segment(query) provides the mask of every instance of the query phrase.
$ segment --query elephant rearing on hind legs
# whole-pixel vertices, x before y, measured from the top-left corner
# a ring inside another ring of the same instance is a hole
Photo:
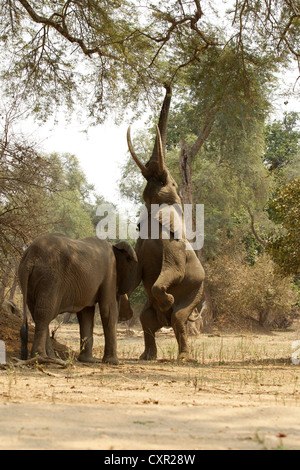
[[[142,281],[147,294],[148,300],[142,312],[140,317],[144,333],[145,350],[140,359],[157,359],[157,349],[155,339],[155,332],[163,326],[172,326],[174,330],[178,344],[179,352],[179,359],[188,359],[188,349],[185,330],[185,324],[201,299],[203,287],[204,271],[200,262],[194,251],[187,248],[188,244],[184,234],[179,238],[175,236],[176,228],[176,220],[182,223],[183,217],[182,207],[177,185],[167,168],[165,160],[165,152],[168,114],[171,98],[171,88],[166,85],[166,94],[160,115],[155,144],[151,158],[146,165],[141,162],[134,151],[130,135],[130,127],[127,134],[128,146],[132,157],[140,169],[147,182],[143,195],[147,211],[140,221],[140,235],[146,225],[147,236],[137,238],[136,251],[138,259],[138,274],[136,286]],[[169,217],[169,238],[164,237],[165,227],[164,220],[171,205],[174,207],[173,216]],[[155,239],[151,238],[151,228],[157,220],[159,224],[159,236]],[[155,214],[151,213],[152,204],[166,205],[160,212]]]

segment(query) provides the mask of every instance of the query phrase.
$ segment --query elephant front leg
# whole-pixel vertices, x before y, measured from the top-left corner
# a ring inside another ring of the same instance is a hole
[[[99,304],[100,308],[100,312],[104,333],[105,343],[104,354],[102,360],[103,363],[118,365],[119,363],[117,356],[117,332],[118,310],[118,305],[116,300],[107,305]]]
[[[93,344],[93,335],[94,321],[95,307],[87,307],[77,313],[77,316],[80,328],[80,353],[78,357],[78,361],[83,362],[91,363],[98,362],[96,358],[94,358],[92,354]]]
[[[170,286],[180,283],[184,277],[186,262],[186,249],[184,241],[170,240],[161,240],[162,244],[162,257],[163,255],[162,266],[160,274],[153,286],[151,290],[152,294],[157,301],[162,312],[167,312],[174,305],[174,297],[170,294],[167,291]]]

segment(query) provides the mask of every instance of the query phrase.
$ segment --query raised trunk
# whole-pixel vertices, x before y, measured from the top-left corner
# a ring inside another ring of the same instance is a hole
[[[166,92],[159,119],[158,128],[160,133],[163,151],[165,152],[167,136],[167,129],[168,117],[170,105],[172,94],[172,90],[170,86],[166,85],[165,84]],[[155,144],[150,160],[158,160],[159,150],[159,140],[157,135],[156,137]]]

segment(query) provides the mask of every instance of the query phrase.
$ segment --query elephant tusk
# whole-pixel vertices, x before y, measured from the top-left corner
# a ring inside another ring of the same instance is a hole
[[[165,171],[165,164],[164,153],[161,136],[160,131],[158,125],[156,125],[157,140],[158,150],[158,160],[159,172],[162,173]]]
[[[133,159],[144,175],[147,174],[147,168],[141,163],[134,150],[133,147],[131,140],[130,132],[130,128],[129,126],[127,133],[127,141],[129,150]]]

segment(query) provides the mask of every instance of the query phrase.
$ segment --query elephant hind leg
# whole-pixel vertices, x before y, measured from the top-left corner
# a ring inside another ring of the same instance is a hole
[[[175,334],[178,345],[178,360],[187,360],[189,357],[189,351],[185,329],[185,324],[186,318],[188,314],[187,309],[183,309],[172,313],[171,324]]]
[[[42,357],[48,357],[47,348],[51,355],[52,353],[49,346],[50,337],[49,334],[49,325],[50,321],[46,318],[48,317],[44,310],[35,309],[34,315],[35,325],[35,330],[33,343],[31,351],[31,357],[41,356]]]
[[[173,310],[171,318],[171,324],[173,328],[177,341],[178,345],[178,360],[187,360],[189,357],[189,348],[188,348],[185,324],[192,312],[199,302],[201,297],[202,292],[202,288],[194,290],[190,295],[185,298],[183,302],[179,304]]]
[[[87,307],[76,314],[78,319],[80,330],[80,353],[78,357],[78,361],[83,362],[91,363],[98,362],[92,355],[93,343],[94,316],[95,312],[95,307]]]
[[[141,314],[140,319],[143,328],[144,334],[145,349],[140,358],[142,360],[155,360],[157,357],[157,348],[155,338],[155,333],[163,326],[159,322],[157,316],[156,310],[147,304],[144,308]]]

